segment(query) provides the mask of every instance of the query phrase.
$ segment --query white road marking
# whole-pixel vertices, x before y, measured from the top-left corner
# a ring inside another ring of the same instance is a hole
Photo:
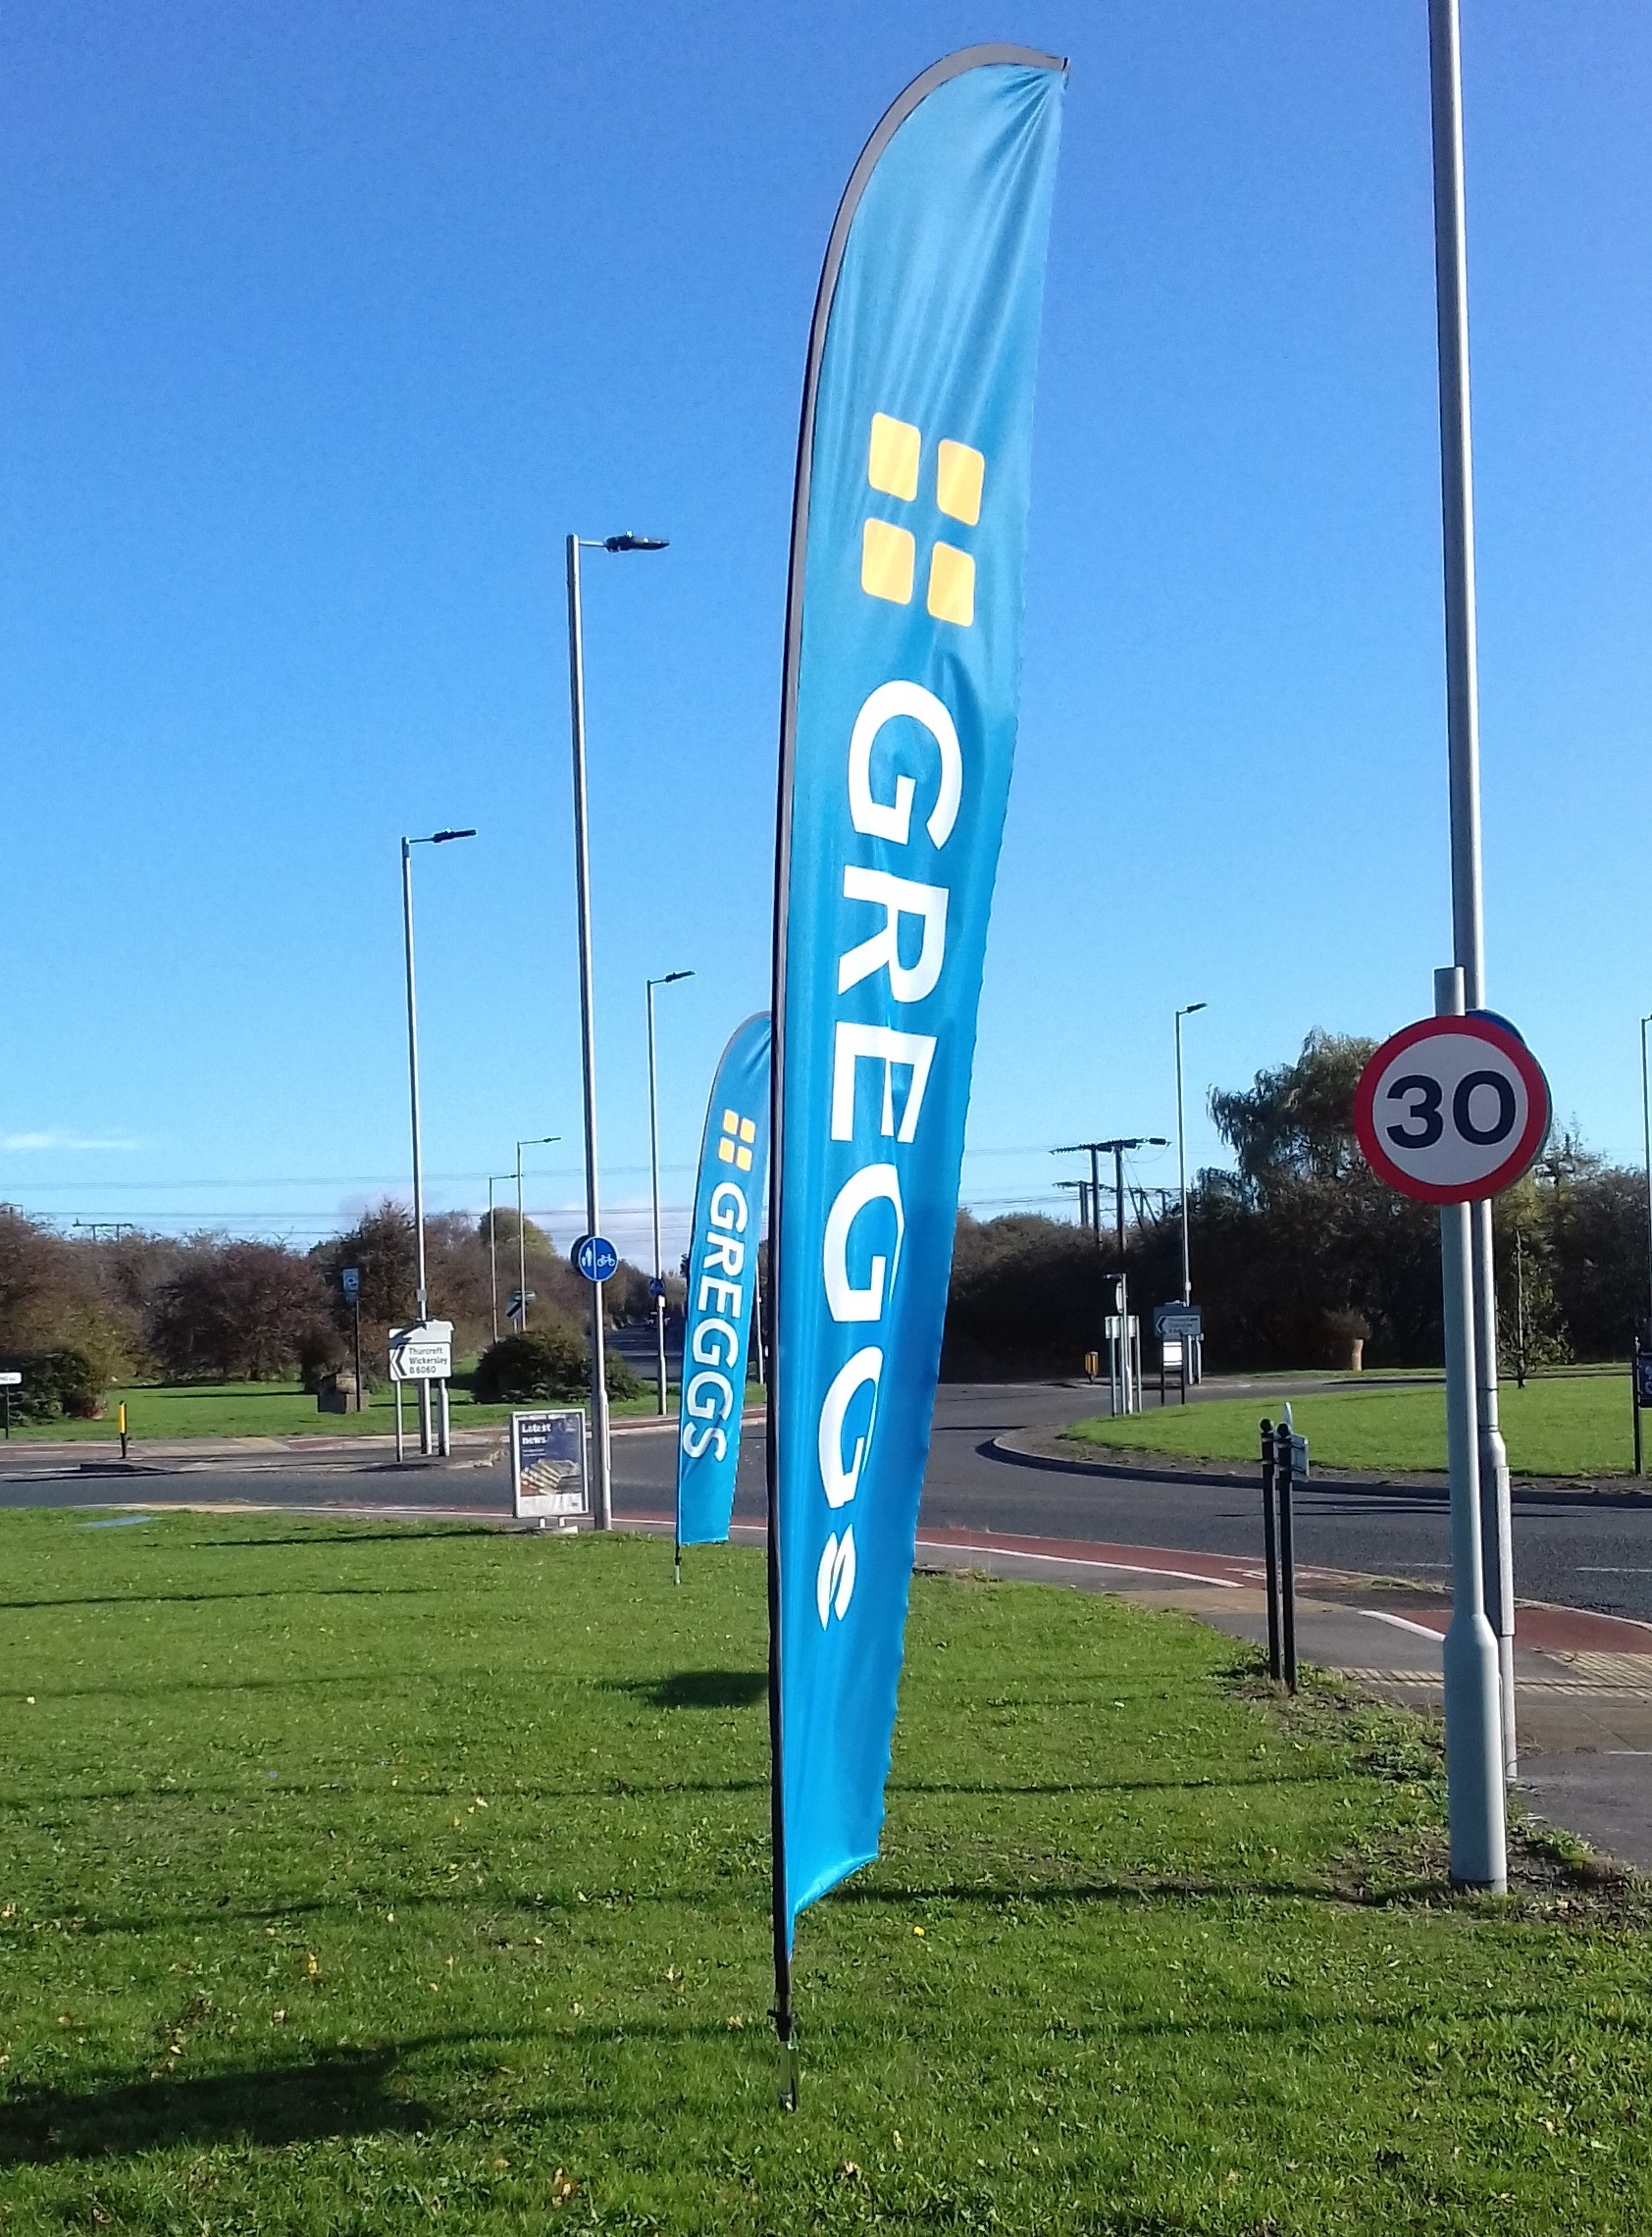
[[[1429,1627],[1390,1613],[1368,1609],[1362,1609],[1357,1612],[1376,1621],[1426,1639],[1436,1644],[1442,1644],[1442,1635]]]

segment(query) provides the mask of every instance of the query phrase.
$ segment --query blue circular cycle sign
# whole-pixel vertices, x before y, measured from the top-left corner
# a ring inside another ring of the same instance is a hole
[[[571,1256],[575,1269],[590,1282],[602,1283],[612,1276],[619,1263],[617,1250],[610,1240],[600,1235],[586,1234],[580,1237],[572,1247]]]

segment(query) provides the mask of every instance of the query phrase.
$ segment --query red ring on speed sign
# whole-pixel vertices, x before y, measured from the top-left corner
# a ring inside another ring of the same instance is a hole
[[[1548,1132],[1551,1107],[1547,1081],[1539,1065],[1516,1033],[1486,1016],[1438,1015],[1408,1026],[1378,1047],[1363,1070],[1355,1097],[1354,1121],[1359,1144],[1373,1171],[1391,1188],[1414,1199],[1443,1205],[1485,1199],[1511,1186],[1532,1164]],[[1425,1043],[1461,1040],[1479,1043],[1484,1060],[1475,1066],[1472,1050],[1454,1047],[1430,1067]],[[1482,1110],[1487,1091],[1496,1105],[1495,1115]],[[1375,1110],[1380,1091],[1385,1109]]]

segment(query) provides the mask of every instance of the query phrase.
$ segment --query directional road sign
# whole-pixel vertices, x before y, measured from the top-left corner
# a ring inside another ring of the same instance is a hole
[[[600,1235],[588,1234],[580,1236],[571,1249],[571,1257],[578,1272],[588,1280],[594,1283],[604,1282],[614,1275],[618,1265],[618,1253],[611,1241]]]
[[[342,1295],[346,1301],[354,1303],[359,1299],[361,1286],[361,1273],[359,1268],[351,1267],[340,1270],[339,1279]]]
[[[1551,1107],[1546,1077],[1519,1035],[1506,1024],[1483,1014],[1469,1016],[1437,1015],[1407,1027],[1377,1048],[1361,1076],[1355,1100],[1355,1126],[1362,1150],[1376,1174],[1398,1192],[1441,1206],[1492,1197],[1512,1185],[1534,1161],[1548,1133]]]
[[[1199,1306],[1173,1301],[1156,1306],[1152,1312],[1152,1326],[1155,1334],[1161,1338],[1189,1338],[1197,1340],[1202,1333],[1202,1312]]]
[[[452,1324],[443,1321],[428,1321],[388,1331],[389,1371],[392,1381],[425,1381],[449,1379],[451,1373]]]
[[[0,1371],[0,1386],[20,1386],[23,1381],[23,1374],[19,1371]]]

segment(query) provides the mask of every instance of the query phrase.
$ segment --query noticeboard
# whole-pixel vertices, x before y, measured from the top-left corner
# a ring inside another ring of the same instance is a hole
[[[518,1519],[577,1519],[591,1513],[587,1462],[587,1418],[584,1408],[567,1409],[514,1412],[511,1419],[511,1467],[513,1510]]]

